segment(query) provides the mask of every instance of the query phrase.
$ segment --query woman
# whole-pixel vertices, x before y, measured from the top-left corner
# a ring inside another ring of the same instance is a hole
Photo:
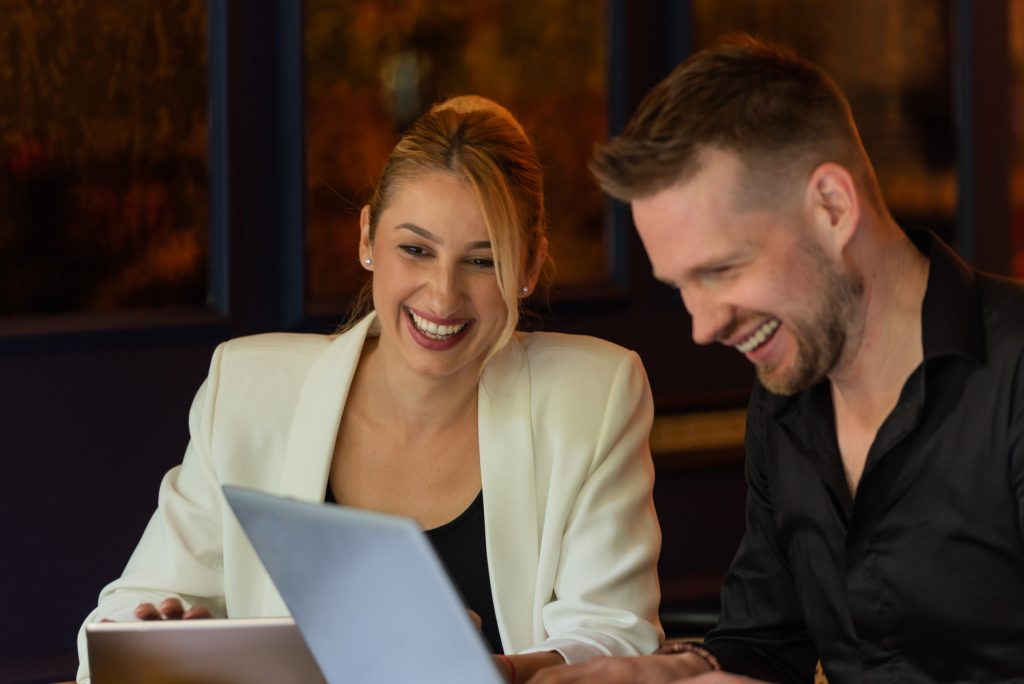
[[[122,577],[103,590],[98,607],[86,620],[283,615],[288,613],[222,499],[220,485],[232,483],[308,500],[323,500],[415,518],[427,532],[496,654],[497,663],[510,681],[524,682],[541,667],[600,656],[648,653],[660,642],[656,567],[660,538],[651,498],[653,475],[647,441],[653,412],[647,379],[637,355],[595,338],[516,332],[520,300],[531,294],[547,256],[541,171],[535,152],[518,122],[503,107],[473,96],[450,99],[421,117],[393,150],[370,204],[362,209],[359,252],[362,266],[372,273],[372,309],[336,336],[273,334],[236,339],[219,346],[190,413],[191,441],[182,465],[169,472],[162,483],[158,508]],[[81,678],[88,676],[80,635]]]

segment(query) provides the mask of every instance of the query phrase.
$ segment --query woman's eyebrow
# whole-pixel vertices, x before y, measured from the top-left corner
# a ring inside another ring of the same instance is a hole
[[[438,236],[426,229],[414,224],[408,223],[401,223],[394,228],[398,230],[404,229],[412,232],[427,240],[439,244],[443,242]]]
[[[395,226],[396,230],[402,229],[407,230],[431,242],[438,244],[443,244],[443,240],[438,236],[430,231],[415,224],[407,223],[403,223]],[[471,242],[466,244],[465,249],[469,250],[486,249],[491,249],[492,246],[489,240]]]

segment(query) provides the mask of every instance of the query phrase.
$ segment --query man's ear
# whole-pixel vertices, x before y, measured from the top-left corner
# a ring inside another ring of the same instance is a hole
[[[531,264],[530,263],[523,284],[527,291],[520,293],[521,298],[533,293],[540,275],[544,263],[545,263],[548,253],[548,241],[546,237],[541,237]]]
[[[856,231],[859,224],[861,210],[858,191],[852,175],[848,169],[836,163],[828,162],[820,165],[813,171],[808,181],[806,197],[807,206],[818,234],[825,245],[829,245],[837,256],[841,254]]]
[[[364,205],[360,214],[360,225],[359,256],[360,262],[363,267],[368,270],[372,270],[373,266],[373,262],[372,243],[370,237],[370,205]]]

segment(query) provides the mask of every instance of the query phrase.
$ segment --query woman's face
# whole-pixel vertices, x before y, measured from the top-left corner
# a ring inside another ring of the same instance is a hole
[[[381,323],[380,349],[389,363],[400,362],[419,375],[444,378],[461,373],[471,374],[475,381],[484,358],[502,332],[507,320],[507,309],[497,283],[493,252],[480,208],[468,187],[453,175],[435,171],[397,184],[390,202],[381,212],[372,244],[369,240],[369,212],[363,209],[360,249],[360,259],[372,258],[374,305]]]

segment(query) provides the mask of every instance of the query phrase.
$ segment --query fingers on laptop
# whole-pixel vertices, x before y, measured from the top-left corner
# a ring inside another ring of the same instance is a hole
[[[167,619],[171,620],[184,619],[200,619],[211,618],[213,614],[204,606],[195,606],[186,611],[178,598],[169,598],[162,601],[158,607],[152,603],[143,603],[135,608],[135,617],[143,621]]]
[[[477,630],[481,630],[482,626],[482,620],[480,616],[476,612],[472,610],[467,610],[469,616],[475,626]]]
[[[179,600],[175,598],[169,598],[162,601],[159,605],[159,610],[166,619],[182,619],[184,612],[184,608]]]
[[[212,613],[204,606],[194,606],[183,614],[183,619],[207,619],[213,617]]]
[[[163,616],[155,605],[151,603],[143,603],[137,606],[134,613],[136,618],[140,620],[156,620],[163,619]]]

